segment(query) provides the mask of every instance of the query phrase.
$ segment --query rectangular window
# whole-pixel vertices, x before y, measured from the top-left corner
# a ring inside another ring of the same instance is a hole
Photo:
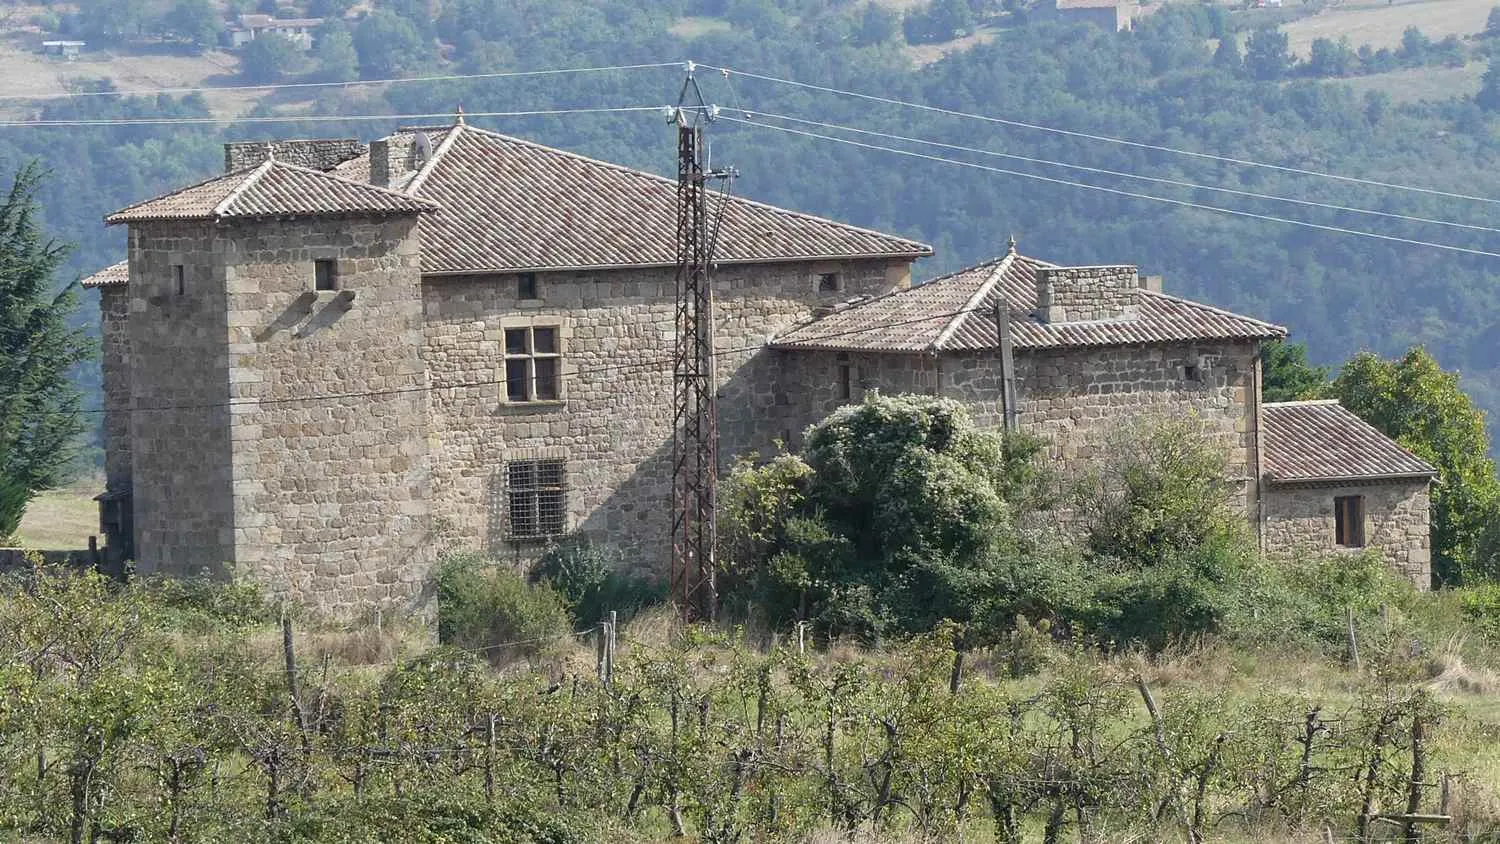
[[[507,328],[504,333],[505,347],[505,363],[507,398],[512,402],[555,401],[561,399],[561,352],[559,330],[556,326],[544,327]]]
[[[330,291],[337,290],[337,270],[335,261],[328,259],[319,259],[314,261],[314,289],[318,291]]]
[[[537,277],[535,273],[527,272],[517,274],[517,293],[518,299],[525,300],[534,300],[539,298]]]
[[[564,460],[520,460],[507,463],[507,479],[509,526],[509,535],[514,539],[540,539],[560,535],[566,530],[566,493]]]
[[[842,291],[842,285],[840,275],[836,273],[823,273],[818,276],[818,292],[823,293],[832,293]]]
[[[1340,496],[1334,498],[1335,522],[1335,541],[1338,546],[1352,548],[1361,548],[1365,546],[1363,496]]]
[[[179,296],[185,295],[185,269],[183,264],[176,264],[172,266],[174,292]]]
[[[1196,382],[1201,380],[1199,367],[1195,365],[1189,364],[1184,366],[1183,371],[1185,380],[1191,382]]]
[[[852,399],[853,386],[852,381],[852,367],[845,358],[839,362],[837,369],[838,375],[838,399],[847,401]]]

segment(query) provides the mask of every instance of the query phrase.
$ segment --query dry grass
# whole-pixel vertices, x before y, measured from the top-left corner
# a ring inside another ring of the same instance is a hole
[[[714,33],[727,34],[733,32],[733,26],[727,21],[718,18],[699,16],[684,16],[676,20],[667,30],[670,34],[683,39],[691,39]]]
[[[1306,57],[1314,40],[1318,38],[1338,39],[1346,35],[1355,47],[1368,43],[1376,48],[1397,46],[1405,29],[1410,26],[1418,26],[1430,39],[1437,40],[1450,35],[1464,36],[1482,31],[1494,0],[1398,0],[1389,4],[1383,0],[1364,0],[1330,6],[1315,15],[1286,24],[1281,28],[1288,34],[1292,51],[1299,56]]]
[[[902,51],[919,67],[936,62],[949,55],[971,49],[976,46],[992,42],[1004,29],[983,25],[970,34],[947,42],[906,46]]]
[[[88,536],[99,534],[97,504],[91,499],[103,486],[102,481],[92,479],[62,489],[43,492],[30,503],[23,517],[18,533],[18,538],[24,547],[42,550],[69,550],[86,548]]]
[[[1346,79],[1339,81],[1350,86],[1356,93],[1362,95],[1367,91],[1382,91],[1398,103],[1409,103],[1427,100],[1445,100],[1457,97],[1469,97],[1478,92],[1485,67],[1483,62],[1472,62],[1461,68],[1432,67],[1408,69]]]

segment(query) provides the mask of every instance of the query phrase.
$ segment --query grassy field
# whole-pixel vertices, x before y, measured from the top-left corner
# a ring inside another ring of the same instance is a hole
[[[689,39],[713,33],[729,33],[733,31],[733,27],[729,22],[719,18],[700,16],[683,16],[668,28],[669,33],[680,38]]]
[[[1465,36],[1482,31],[1494,0],[1397,0],[1393,2],[1362,0],[1328,7],[1318,14],[1284,25],[1283,29],[1288,34],[1292,52],[1306,58],[1313,40],[1320,38],[1338,39],[1346,35],[1355,47],[1368,43],[1374,47],[1393,47],[1399,44],[1404,30],[1411,26],[1419,27],[1430,39],[1438,40],[1449,35]]]
[[[1361,96],[1367,91],[1383,91],[1398,103],[1404,103],[1472,96],[1479,90],[1485,67],[1483,63],[1473,62],[1462,68],[1433,67],[1408,69],[1341,80]]]
[[[31,502],[21,523],[19,537],[25,547],[45,550],[86,548],[88,535],[98,534],[98,508],[92,497],[102,488],[102,482],[91,479],[63,489],[43,493]]]

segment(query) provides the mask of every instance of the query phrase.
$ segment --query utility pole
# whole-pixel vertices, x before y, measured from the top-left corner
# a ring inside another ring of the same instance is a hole
[[[716,109],[706,104],[694,75],[695,66],[688,62],[678,106],[672,112],[678,139],[675,342],[673,381],[674,432],[672,458],[673,482],[671,589],[684,621],[712,621],[717,605],[715,548],[716,544],[716,491],[718,471],[718,426],[714,356],[713,295],[711,277],[715,231],[710,228],[707,180],[732,177],[734,171],[707,171],[705,164],[704,126],[715,117]],[[697,102],[688,103],[690,93]]]

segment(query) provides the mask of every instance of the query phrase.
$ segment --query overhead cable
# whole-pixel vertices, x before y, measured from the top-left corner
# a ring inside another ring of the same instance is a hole
[[[980,114],[836,88],[707,64],[700,65],[744,77],[891,105],[916,109],[956,117],[1045,132],[1088,140],[1116,144],[1158,152],[1168,153],[1241,166],[1254,167],[1381,188],[1407,191],[1479,202],[1500,204],[1500,199],[1325,172],[1166,146]]]
[[[408,120],[441,119],[451,121],[455,118],[455,112],[427,113],[339,115],[302,115],[234,117],[117,118],[45,120],[23,121],[0,121],[0,127],[126,126],[130,125],[274,123]],[[479,112],[464,112],[464,119],[477,118],[526,117],[639,112],[661,112],[663,105],[644,106],[601,107]]]
[[[718,119],[749,126],[838,143],[957,166],[1065,186],[1091,190],[1131,198],[1164,203],[1184,207],[1337,233],[1479,256],[1500,258],[1500,253],[1485,250],[1323,224],[1137,192],[1057,178],[879,145],[828,135],[752,121],[721,114]]]
[[[1114,170],[971,147],[818,121],[770,112],[742,110],[747,120],[767,118],[851,133],[1036,164],[1198,190],[1216,192],[1262,200],[1281,202],[1341,212],[1374,216],[1411,222],[1444,226],[1477,231],[1500,233],[1500,228],[1482,225],[1361,208],[1218,186],[1200,184],[1187,181]]]

